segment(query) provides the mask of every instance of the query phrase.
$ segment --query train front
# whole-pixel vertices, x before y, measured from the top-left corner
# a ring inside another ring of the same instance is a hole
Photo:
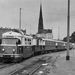
[[[17,42],[19,46],[20,43],[21,45],[21,34],[19,33],[15,33],[17,32],[9,31],[11,32],[7,32],[3,34],[2,35],[2,42],[1,46],[0,55],[1,60],[6,61],[12,61],[16,62],[20,57],[20,52],[19,54],[18,49]]]

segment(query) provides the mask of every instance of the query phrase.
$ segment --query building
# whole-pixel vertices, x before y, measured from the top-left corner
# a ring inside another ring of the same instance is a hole
[[[53,39],[53,34],[51,29],[44,29],[42,33],[37,33],[37,37],[41,37],[45,39]]]

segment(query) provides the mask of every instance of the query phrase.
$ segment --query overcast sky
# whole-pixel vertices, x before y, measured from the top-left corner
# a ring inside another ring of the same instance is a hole
[[[19,12],[20,8],[22,8],[22,12],[21,27],[22,29],[26,29],[26,30],[28,34],[33,33],[37,33],[38,27],[39,16],[40,4],[40,0],[0,0],[0,27],[16,28],[19,28]],[[42,4],[43,18],[44,28],[46,29],[50,29],[48,28],[52,29],[53,27],[53,34],[55,39],[57,39],[58,38],[58,34],[59,32],[59,37],[61,39],[66,36],[67,36],[67,6],[68,0],[42,0]],[[70,10],[71,12],[70,11],[71,16],[70,25],[70,36],[75,30],[75,0],[71,0],[70,7],[71,8]],[[30,27],[31,25],[31,29],[30,31]]]

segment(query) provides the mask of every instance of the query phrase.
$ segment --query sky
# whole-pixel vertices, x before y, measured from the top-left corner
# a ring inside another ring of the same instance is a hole
[[[20,15],[19,17],[20,12],[20,8],[22,8],[21,13],[21,29],[26,29],[27,34],[34,34],[38,32],[38,26],[39,18],[40,4],[40,0],[0,0],[0,27],[6,28],[4,27],[13,28],[17,28],[18,30],[19,26],[19,21]],[[42,5],[43,19],[44,29],[53,29],[53,33],[54,39],[58,39],[58,35],[60,40],[61,39],[62,39],[67,36],[67,11],[68,5],[67,7],[68,1],[69,0],[41,0]],[[70,36],[75,30],[75,0],[70,0]]]

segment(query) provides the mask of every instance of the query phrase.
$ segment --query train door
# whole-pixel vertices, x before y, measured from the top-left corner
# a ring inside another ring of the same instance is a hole
[[[23,46],[21,44],[21,40],[19,38],[16,42],[17,50],[19,54],[23,53]]]

